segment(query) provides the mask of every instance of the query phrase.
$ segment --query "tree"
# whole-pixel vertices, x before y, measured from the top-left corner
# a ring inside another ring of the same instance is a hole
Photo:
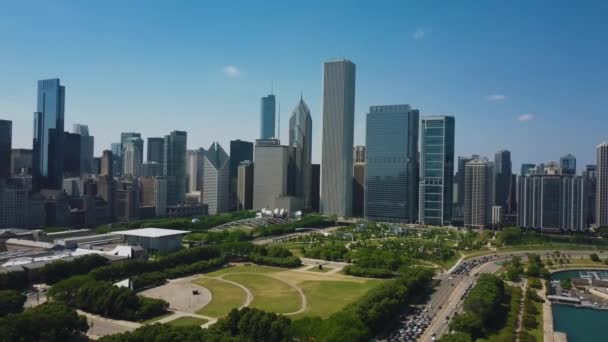
[[[470,342],[472,341],[471,336],[463,332],[455,332],[457,333],[450,334],[446,334],[439,339],[439,342]]]
[[[471,337],[476,338],[481,336],[482,328],[482,323],[479,317],[469,313],[466,313],[455,316],[449,324],[450,329],[459,332],[463,333],[471,338]]]
[[[522,242],[523,233],[521,229],[516,227],[509,227],[503,229],[499,234],[498,232],[497,240],[500,244],[505,246],[509,245],[513,245]]]
[[[8,314],[17,313],[21,312],[23,310],[23,306],[27,298],[20,293],[14,290],[0,290],[0,316],[4,316]]]
[[[592,253],[591,255],[590,253],[590,257],[591,261],[595,262],[599,262],[601,261],[599,257],[596,253]]]

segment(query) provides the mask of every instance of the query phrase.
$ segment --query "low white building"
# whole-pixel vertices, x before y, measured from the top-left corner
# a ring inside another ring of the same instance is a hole
[[[190,231],[156,228],[140,228],[142,229],[137,229],[121,231],[114,233],[122,236],[125,243],[129,245],[139,245],[145,249],[148,253],[169,252],[179,250],[181,246],[182,237]]]

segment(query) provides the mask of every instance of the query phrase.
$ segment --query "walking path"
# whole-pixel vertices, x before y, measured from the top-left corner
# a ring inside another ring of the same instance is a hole
[[[174,314],[163,318],[153,323],[162,323],[162,324],[170,322],[181,317],[194,317],[207,320],[205,324],[201,325],[202,328],[205,328],[216,322],[217,322],[217,318],[212,317],[208,316],[190,313],[188,312],[174,311],[173,310]]]
[[[520,299],[518,317],[517,322],[516,337],[516,341],[520,341],[520,333],[523,329],[523,321],[524,309],[525,299],[527,291],[527,278],[523,278],[522,285],[521,283],[522,291],[522,295]]]

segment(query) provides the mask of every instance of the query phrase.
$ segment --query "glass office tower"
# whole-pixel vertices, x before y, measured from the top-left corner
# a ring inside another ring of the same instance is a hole
[[[421,224],[438,225],[450,224],[452,218],[453,174],[454,165],[455,121],[453,116],[430,116],[422,118],[421,123],[420,183],[420,199],[419,220]]]
[[[367,116],[366,148],[365,217],[369,220],[399,222],[415,222],[418,218],[418,136],[419,114],[418,110],[412,110],[409,105],[392,105],[388,106],[372,106]]]
[[[260,121],[260,139],[270,139],[276,136],[275,128],[276,112],[276,107],[275,96],[272,94],[261,98]]]

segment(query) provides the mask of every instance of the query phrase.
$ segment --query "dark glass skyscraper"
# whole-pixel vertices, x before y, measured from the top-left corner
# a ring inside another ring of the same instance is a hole
[[[296,107],[293,111],[289,121],[289,135],[290,171],[289,178],[292,178],[287,182],[291,185],[289,191],[292,195],[302,199],[304,204],[304,208],[311,208],[310,192],[312,153],[312,121],[309,108],[301,98]]]
[[[411,109],[410,105],[392,105],[388,106],[372,106],[367,116],[366,149],[365,217],[370,220],[392,221],[399,222],[415,222],[418,218],[418,141],[419,111]],[[349,150],[352,159],[352,146]]]
[[[240,163],[247,160],[253,161],[253,143],[239,140],[230,141],[230,155],[229,178],[229,197],[230,209],[235,210],[237,207],[237,192],[238,170]]]
[[[510,186],[512,170],[510,151],[506,150],[501,150],[495,153],[494,158],[495,175],[494,178],[495,183],[494,198],[494,205],[500,206],[506,209],[508,197],[510,190]]]
[[[420,198],[419,221],[424,224],[439,225],[448,224],[452,218],[452,191],[454,162],[455,122],[453,116],[430,116],[422,118],[421,125],[420,182]]]
[[[35,190],[43,188],[58,189],[62,189],[63,177],[64,143],[64,129],[65,87],[61,85],[59,79],[38,80],[37,110],[34,114],[33,164],[33,184]]]
[[[174,131],[164,137],[164,168],[163,173],[167,178],[167,205],[173,205],[183,203],[185,199],[186,185],[186,157],[187,133],[183,131]]]
[[[66,132],[64,134],[64,155],[63,172],[66,177],[80,177],[82,171],[81,168],[81,136],[78,134]]]
[[[536,164],[526,163],[525,163],[521,165],[520,176],[525,176],[530,175],[532,171],[536,166]]]
[[[162,137],[149,137],[147,140],[147,162],[155,162],[161,165],[163,164],[164,146],[163,148],[164,140]]]
[[[276,134],[275,130],[276,110],[275,96],[272,94],[261,98],[260,121],[260,139],[269,139],[274,138]]]
[[[560,168],[561,174],[566,175],[575,175],[576,173],[576,158],[573,154],[568,154],[560,158]]]
[[[12,121],[6,120],[0,120],[0,179],[5,179],[9,177],[11,172],[11,166],[12,126]]]

